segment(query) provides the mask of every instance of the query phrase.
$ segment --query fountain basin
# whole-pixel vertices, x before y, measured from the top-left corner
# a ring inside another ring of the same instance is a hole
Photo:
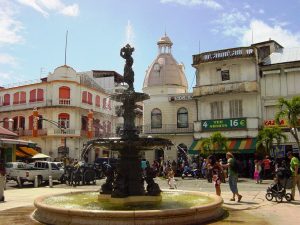
[[[146,211],[142,206],[140,210],[135,208],[128,210],[117,209],[111,210],[103,210],[71,207],[66,207],[62,205],[49,204],[49,199],[53,198],[60,198],[70,194],[59,195],[50,195],[38,197],[34,202],[36,209],[33,213],[32,217],[38,221],[47,224],[63,225],[67,224],[72,225],[98,225],[107,224],[112,225],[123,224],[129,225],[137,224],[141,225],[150,224],[158,224],[162,225],[167,224],[185,225],[190,224],[198,224],[219,218],[223,214],[222,205],[223,201],[221,197],[204,193],[191,191],[181,191],[177,190],[173,191],[165,190],[162,194],[166,193],[169,195],[179,195],[181,198],[186,196],[195,196],[195,198],[205,198],[206,203],[201,204],[201,199],[199,202],[186,207],[180,205],[176,209],[176,200],[169,208],[164,206],[157,206],[157,210],[152,206]],[[76,192],[69,195],[79,194],[83,194],[88,192]],[[85,204],[83,199],[83,205]]]

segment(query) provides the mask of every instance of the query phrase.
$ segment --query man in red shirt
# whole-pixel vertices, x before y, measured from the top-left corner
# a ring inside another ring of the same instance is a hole
[[[263,161],[263,163],[262,161],[264,171],[263,176],[264,179],[268,178],[269,176],[270,178],[271,170],[271,162],[268,155],[267,155]]]

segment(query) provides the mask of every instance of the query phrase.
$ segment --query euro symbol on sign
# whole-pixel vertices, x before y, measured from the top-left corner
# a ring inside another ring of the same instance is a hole
[[[241,126],[245,126],[245,120],[241,120],[240,123]]]

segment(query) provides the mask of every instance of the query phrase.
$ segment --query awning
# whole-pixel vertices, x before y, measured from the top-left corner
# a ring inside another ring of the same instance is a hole
[[[3,144],[17,144],[26,146],[30,146],[31,147],[36,145],[36,143],[29,141],[22,140],[16,139],[0,138],[0,143]]]
[[[17,147],[25,153],[29,155],[33,156],[39,153],[39,152],[32,148],[23,146],[19,146],[21,147]]]
[[[244,139],[230,139],[227,141],[228,151],[230,151],[234,153],[254,153],[256,149],[256,143],[257,139],[255,138],[246,138]],[[207,153],[207,151],[201,148],[201,145],[202,139],[198,140],[195,140],[192,144],[188,151],[189,154],[196,154],[203,153]],[[225,153],[225,151],[215,151],[215,153]]]

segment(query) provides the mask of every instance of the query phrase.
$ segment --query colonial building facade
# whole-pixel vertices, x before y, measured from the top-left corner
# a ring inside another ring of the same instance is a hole
[[[57,68],[45,78],[35,83],[0,88],[0,120],[4,120],[3,126],[15,132],[24,140],[30,140],[37,143],[42,153],[50,155],[52,159],[57,158],[59,159],[65,156],[72,158],[80,158],[81,150],[85,142],[90,138],[109,136],[115,133],[115,126],[118,118],[115,112],[115,104],[109,99],[109,95],[115,91],[115,88],[121,79],[120,75],[113,71],[91,71],[78,73],[71,67],[65,65]],[[37,108],[39,118],[37,122],[37,136],[33,134],[35,118],[33,115],[33,108]],[[97,149],[89,156],[92,158],[108,153]],[[88,112],[92,112],[92,121],[89,125],[88,116]],[[7,119],[13,119],[13,123],[9,123]]]
[[[156,136],[169,139],[173,142],[174,146],[170,147],[167,149],[156,149],[153,153],[152,151],[146,152],[146,158],[150,161],[157,159],[164,158],[164,160],[176,160],[178,151],[185,154],[187,149],[191,144],[193,140],[193,123],[196,118],[196,111],[195,102],[192,98],[192,93],[188,93],[188,85],[184,70],[184,65],[177,63],[172,54],[172,46],[173,44],[169,37],[165,35],[157,42],[158,48],[158,55],[146,71],[143,87],[143,92],[150,95],[150,99],[145,101],[143,107],[143,131],[144,135]]]

